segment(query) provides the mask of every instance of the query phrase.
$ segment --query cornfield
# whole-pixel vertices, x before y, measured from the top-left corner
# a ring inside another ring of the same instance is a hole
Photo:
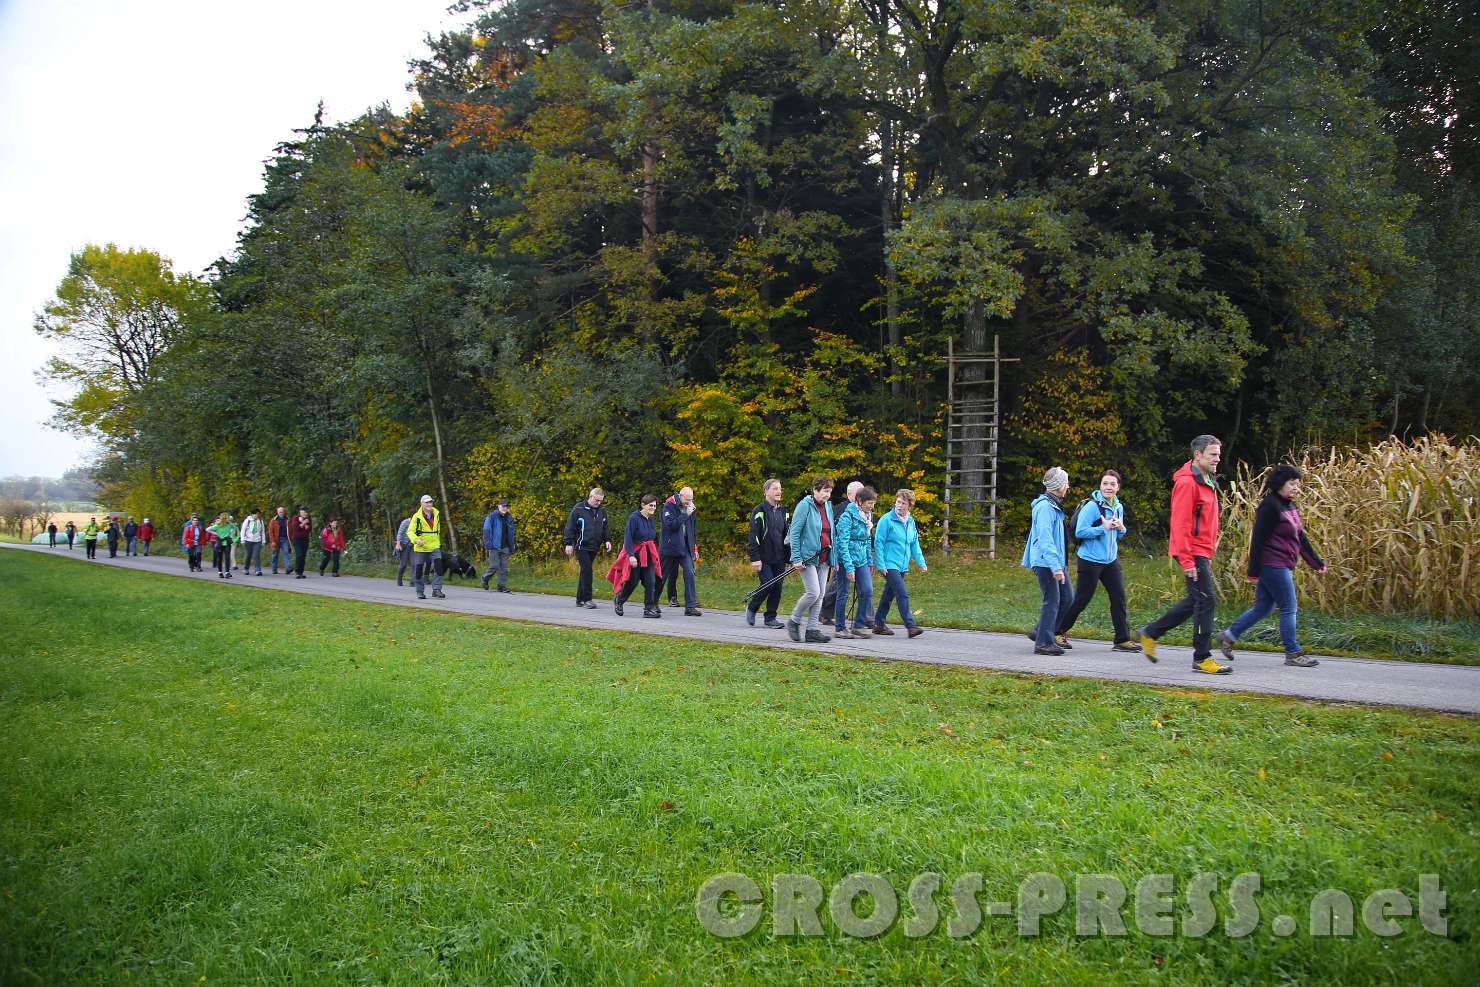
[[[1298,504],[1309,538],[1328,565],[1327,573],[1318,576],[1301,567],[1297,574],[1302,604],[1327,612],[1404,611],[1444,618],[1480,617],[1480,442],[1473,438],[1455,445],[1443,436],[1431,436],[1409,444],[1393,438],[1366,449],[1307,451],[1294,461],[1304,474]],[[1223,548],[1214,564],[1220,594],[1248,599],[1253,591],[1245,579],[1251,528],[1267,470],[1255,475],[1244,467],[1224,491]]]

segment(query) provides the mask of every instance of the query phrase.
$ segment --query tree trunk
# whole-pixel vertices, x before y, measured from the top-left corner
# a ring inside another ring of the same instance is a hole
[[[895,159],[892,121],[887,114],[881,114],[880,122],[881,176],[880,190],[881,232],[886,302],[886,339],[892,353],[900,344],[898,277],[890,255],[890,236],[894,228],[895,192]],[[882,15],[877,25],[880,65],[885,65],[885,56],[890,44],[887,15]],[[892,395],[899,396],[903,391],[903,383],[899,376],[900,369],[891,355],[889,365],[891,381],[890,388]],[[881,102],[888,102],[888,84],[880,84],[878,96]]]
[[[1427,418],[1430,410],[1432,400],[1433,390],[1431,386],[1425,386],[1418,416],[1413,425],[1413,434],[1423,436],[1428,434]]]
[[[440,418],[431,370],[430,360],[423,346],[423,368],[435,444],[438,482],[442,505],[442,518],[448,535],[448,539],[453,552],[457,554],[458,548],[455,530],[452,520],[452,506],[448,497],[445,475],[445,459],[441,433]]]

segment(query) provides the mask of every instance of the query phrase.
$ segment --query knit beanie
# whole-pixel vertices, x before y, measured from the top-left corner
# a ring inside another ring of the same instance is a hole
[[[1059,467],[1052,467],[1044,475],[1043,480],[1043,484],[1046,490],[1052,491],[1067,487],[1068,483],[1068,476],[1065,470]]]

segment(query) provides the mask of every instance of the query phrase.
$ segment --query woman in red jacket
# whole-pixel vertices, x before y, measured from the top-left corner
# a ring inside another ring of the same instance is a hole
[[[341,555],[346,545],[345,535],[337,519],[331,519],[328,525],[321,530],[320,541],[323,554],[319,571],[322,577],[332,559],[332,575],[338,578],[339,572]]]

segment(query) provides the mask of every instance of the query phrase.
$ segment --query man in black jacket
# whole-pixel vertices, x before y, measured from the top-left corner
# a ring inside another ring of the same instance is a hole
[[[682,571],[684,584],[684,613],[688,616],[700,616],[695,581],[695,564],[697,560],[696,519],[692,488],[685,486],[664,502],[661,517],[661,533],[660,554],[663,564],[667,596],[670,606],[677,606],[676,588],[678,573]]]
[[[586,499],[576,504],[570,512],[563,531],[563,541],[566,555],[576,557],[580,567],[576,605],[590,609],[598,608],[592,599],[592,567],[598,549],[611,550],[608,520],[603,504],[605,495],[601,487],[592,489]]]
[[[784,624],[777,620],[785,574],[788,564],[789,548],[787,544],[788,520],[787,512],[782,505],[782,484],[775,478],[766,481],[764,488],[764,501],[752,509],[750,516],[748,547],[752,569],[757,572],[760,585],[771,584],[763,594],[758,590],[752,594],[747,605],[746,622],[753,626],[760,606],[765,603],[765,626],[774,629],[784,628]]]

